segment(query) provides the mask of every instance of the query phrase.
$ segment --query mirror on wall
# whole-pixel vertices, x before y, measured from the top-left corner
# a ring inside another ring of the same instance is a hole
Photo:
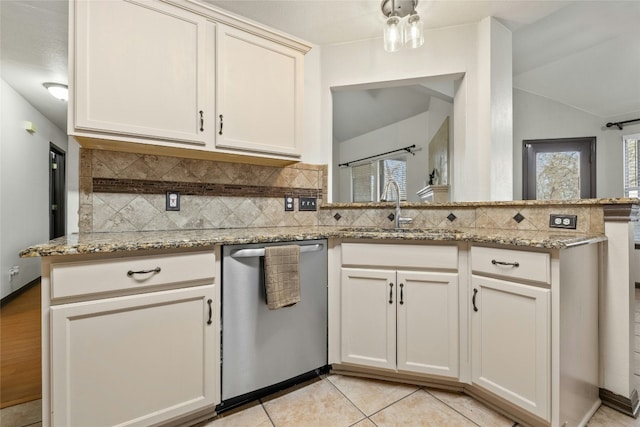
[[[332,193],[334,202],[378,202],[386,180],[393,179],[400,185],[401,200],[416,202],[424,200],[425,188],[431,184],[445,188],[450,184],[451,158],[453,145],[454,97],[461,75],[455,75],[337,87],[332,88],[333,120],[333,180]],[[391,192],[389,200],[395,200],[396,195]]]

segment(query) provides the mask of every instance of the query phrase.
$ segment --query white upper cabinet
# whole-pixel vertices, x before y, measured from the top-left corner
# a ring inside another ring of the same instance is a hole
[[[207,22],[203,17],[158,1],[141,1],[120,0],[116,1],[75,1],[74,63],[75,79],[72,83],[74,106],[70,123],[70,133],[85,131],[136,137],[155,138],[202,144],[214,134],[200,121],[213,118],[212,85],[207,74],[207,60],[214,48],[212,44],[215,25]]]
[[[310,45],[205,4],[191,1],[129,0],[75,0],[70,5],[70,71],[69,134],[76,136],[81,144],[90,148],[107,148],[131,150],[131,143],[145,144],[144,153],[154,149],[160,154],[172,154],[175,149],[183,150],[182,156],[213,158],[241,155],[291,161],[300,157],[303,119],[304,54],[310,49]]]
[[[226,25],[218,25],[217,42],[217,62],[216,83],[218,126],[216,138],[216,147],[299,156],[302,120],[303,90],[303,55],[298,51]]]

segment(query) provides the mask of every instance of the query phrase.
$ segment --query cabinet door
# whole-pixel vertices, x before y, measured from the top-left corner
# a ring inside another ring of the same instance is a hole
[[[173,140],[197,143],[204,143],[209,132],[208,121],[214,117],[212,98],[213,84],[209,83],[207,73],[213,72],[206,56],[212,57],[215,26],[199,16],[159,1],[145,0],[113,0],[109,1],[75,1],[75,37],[74,52],[75,74],[74,91],[75,97],[74,126],[76,130]],[[204,123],[201,127],[201,110]]]
[[[343,268],[341,275],[341,348],[343,362],[361,365],[396,370],[396,303],[397,295],[395,283],[396,273],[393,271]]]
[[[147,426],[219,403],[219,364],[214,360],[215,340],[219,331],[219,322],[211,316],[211,303],[214,299],[214,285],[196,287],[64,305],[51,307],[52,426],[110,426],[114,425]]]
[[[243,31],[219,24],[217,36],[216,99],[217,120],[216,147],[239,150],[245,150],[294,156],[300,156],[299,142],[301,137],[303,94],[303,55],[297,51]]]
[[[398,370],[408,371],[457,378],[459,365],[458,344],[459,340],[458,313],[458,275],[454,273],[441,273],[398,271],[397,276],[398,287],[397,310],[397,338]]]
[[[550,290],[521,284],[476,276],[472,276],[472,295],[476,296],[471,308],[472,336],[472,381],[476,384],[546,420],[550,418]]]

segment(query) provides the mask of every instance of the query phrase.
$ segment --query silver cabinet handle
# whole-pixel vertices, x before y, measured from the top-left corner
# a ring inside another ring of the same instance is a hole
[[[144,270],[135,271],[129,270],[126,275],[130,277],[136,274],[142,274],[155,273],[159,273],[161,272],[161,268],[159,267],[154,268],[156,269]]]
[[[499,265],[508,266],[519,267],[519,263],[517,262],[508,262],[498,261],[494,259],[490,262],[494,265]]]
[[[236,258],[259,257],[265,255],[265,248],[256,248],[254,249],[241,249],[234,252],[231,255],[232,258]],[[323,244],[313,244],[311,245],[300,245],[300,253],[305,253],[318,251],[323,248]]]

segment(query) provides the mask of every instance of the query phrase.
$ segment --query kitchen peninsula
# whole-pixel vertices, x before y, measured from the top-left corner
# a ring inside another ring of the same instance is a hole
[[[402,204],[403,215],[415,218],[411,228],[395,229],[388,217],[394,205],[327,204],[318,210],[316,225],[303,227],[269,227],[103,233],[81,233],[24,249],[20,256],[43,256],[43,331],[53,331],[43,334],[44,426],[52,422],[52,417],[78,417],[73,408],[92,407],[89,397],[80,406],[68,405],[78,398],[68,384],[78,372],[64,361],[77,349],[72,344],[72,319],[92,319],[91,310],[97,307],[105,332],[112,328],[103,314],[118,311],[152,313],[154,307],[175,307],[202,330],[209,342],[189,344],[206,360],[217,360],[220,335],[220,245],[328,239],[328,312],[329,362],[336,372],[446,387],[469,393],[523,422],[534,425],[578,425],[585,422],[599,406],[604,387],[599,382],[600,371],[607,377],[607,350],[598,334],[598,321],[606,326],[610,313],[602,308],[602,295],[611,279],[601,272],[599,260],[617,264],[616,275],[623,271],[625,260],[611,258],[619,243],[618,228],[629,228],[637,215],[637,206],[632,199],[579,200],[569,204],[539,201]],[[121,415],[142,425],[210,416],[220,398],[218,362],[191,374],[191,388],[205,393],[198,396],[162,396],[155,384],[136,384],[148,390],[155,403],[170,402],[165,409],[142,414],[139,407]],[[410,296],[424,299],[418,306],[431,308],[442,317],[435,326],[421,326],[422,342],[403,341],[403,327],[414,338],[412,321],[425,321]],[[361,334],[360,318],[373,322],[397,321],[398,337]],[[548,214],[577,214],[577,231],[548,229]],[[369,302],[377,295],[388,295],[391,289],[392,297],[379,306],[358,306],[356,295]],[[137,272],[152,271],[128,284],[126,270]],[[501,338],[523,344],[511,349]],[[58,336],[70,340],[60,351]],[[167,312],[153,315],[147,320],[165,317]],[[152,272],[161,265],[162,273]]]

